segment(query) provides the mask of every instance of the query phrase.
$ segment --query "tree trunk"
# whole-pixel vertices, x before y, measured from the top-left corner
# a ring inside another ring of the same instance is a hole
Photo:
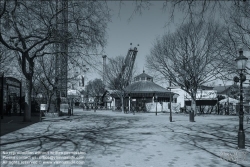
[[[217,102],[217,113],[219,116],[220,107],[219,102]]]
[[[58,116],[61,116],[60,107],[61,102],[60,95],[56,97],[56,105],[55,103],[56,107],[56,111],[58,114]],[[71,110],[73,110],[73,107],[71,107]],[[93,105],[94,105],[94,104],[93,103]]]
[[[50,93],[49,91],[47,91],[48,95],[49,99],[48,97],[47,106],[48,104],[47,111],[49,112],[52,98],[53,94],[54,93]]]
[[[121,111],[125,113],[124,106],[124,100],[122,95],[121,99],[122,105],[121,109],[123,110]]]
[[[191,104],[191,109],[189,117],[190,115],[190,122],[196,122],[194,121],[194,117],[196,114],[196,99],[195,101],[192,97]]]
[[[27,79],[26,77],[26,86],[25,101],[25,105],[24,116],[24,120],[22,121],[27,122],[31,122],[31,100],[32,84],[32,79]]]

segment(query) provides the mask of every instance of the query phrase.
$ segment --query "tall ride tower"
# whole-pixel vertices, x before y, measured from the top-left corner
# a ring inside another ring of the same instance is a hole
[[[66,36],[67,38],[68,28],[68,1],[66,0],[56,0],[56,9],[58,14],[56,20],[56,26],[57,32],[61,33],[60,34],[60,37],[62,37],[60,43],[57,43],[55,47],[56,53],[56,65],[55,69],[56,77],[56,84],[57,88],[56,93],[57,98],[62,97],[67,97],[67,87],[68,67],[68,42]]]

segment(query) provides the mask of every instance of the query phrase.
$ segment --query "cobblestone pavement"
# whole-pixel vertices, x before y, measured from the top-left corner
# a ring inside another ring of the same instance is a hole
[[[179,114],[174,114],[173,117],[174,122],[170,123],[168,114],[160,112],[157,116],[153,113],[124,114],[124,113],[108,111],[84,111],[75,109],[74,116],[65,116],[57,118],[48,119],[8,134],[1,137],[1,148],[2,166],[61,166],[107,167],[192,167],[190,166],[199,167],[207,166],[215,167],[250,166],[250,139],[249,141],[250,124],[244,124],[246,136],[246,149],[242,150],[237,150],[237,142],[238,120],[238,116],[219,116],[215,115],[195,116],[196,122],[189,122],[187,115]],[[59,153],[84,153],[84,159],[81,159],[82,164],[65,164],[74,157],[61,160],[60,164],[55,163],[56,159],[36,159],[35,151],[41,158],[41,154],[58,152]],[[19,152],[31,152],[32,156],[26,157],[27,164],[18,164],[12,163],[13,159],[8,160],[8,156],[12,152],[17,158]],[[8,164],[3,164],[3,161],[8,162]],[[35,164],[38,160],[39,164]]]

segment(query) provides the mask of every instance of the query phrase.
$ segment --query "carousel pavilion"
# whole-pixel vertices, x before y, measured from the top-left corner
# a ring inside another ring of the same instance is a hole
[[[143,73],[139,75],[134,78],[134,82],[129,85],[125,88],[126,95],[124,99],[124,102],[125,110],[128,110],[129,104],[129,99],[130,101],[130,106],[134,108],[137,111],[146,111],[146,103],[152,103],[156,102],[156,101],[160,103],[163,102],[170,102],[170,99],[174,99],[171,101],[176,102],[176,99],[173,98],[174,93],[160,86],[153,82],[153,77],[152,77],[145,73],[143,69]],[[112,96],[113,96],[115,103],[115,107],[116,109],[120,109],[121,105],[121,101],[118,97],[113,94]]]

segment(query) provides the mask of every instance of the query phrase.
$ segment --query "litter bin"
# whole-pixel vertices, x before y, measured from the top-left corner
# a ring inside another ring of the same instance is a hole
[[[190,111],[189,112],[189,116],[190,122],[195,122],[194,119],[194,112]]]

